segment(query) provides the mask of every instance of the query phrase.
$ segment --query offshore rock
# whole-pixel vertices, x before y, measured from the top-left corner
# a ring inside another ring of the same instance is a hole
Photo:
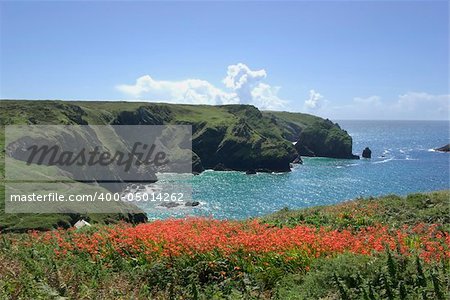
[[[445,145],[441,147],[434,149],[435,151],[444,152],[450,152],[450,144],[446,144],[448,145]]]
[[[371,158],[371,154],[372,152],[369,147],[367,147],[363,150],[362,155],[363,158],[367,158],[369,159]]]

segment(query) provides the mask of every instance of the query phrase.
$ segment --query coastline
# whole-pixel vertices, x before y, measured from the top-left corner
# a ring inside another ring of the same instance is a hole
[[[168,299],[176,295],[183,298],[221,298],[250,296],[259,299],[272,299],[280,296],[284,299],[320,299],[334,295],[343,299],[350,294],[361,298],[369,285],[372,295],[383,296],[387,287],[394,293],[407,293],[414,297],[424,293],[435,299],[444,299],[449,294],[447,270],[450,261],[449,236],[450,213],[448,203],[450,190],[418,193],[402,197],[394,195],[376,198],[358,199],[334,205],[295,210],[286,209],[262,218],[239,221],[216,220],[204,218],[171,219],[145,223],[134,226],[123,223],[115,225],[92,225],[77,229],[22,233],[2,233],[0,244],[0,285],[9,288],[0,290],[0,295],[7,297],[17,291],[17,295],[46,298],[49,294],[72,298],[100,296],[104,299],[116,299],[118,295],[135,295],[135,299],[159,298]],[[379,281],[379,276],[388,276],[389,281]],[[408,280],[419,276],[423,281]],[[356,282],[350,279],[359,274]],[[42,283],[46,285],[45,289],[39,288]]]

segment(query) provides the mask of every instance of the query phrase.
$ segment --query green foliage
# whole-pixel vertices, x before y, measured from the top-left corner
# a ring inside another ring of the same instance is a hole
[[[281,129],[281,133],[284,138],[292,142],[298,141],[302,130],[308,127],[313,125],[314,123],[323,121],[323,119],[319,117],[307,114],[299,113],[284,112],[274,111],[263,112],[263,115],[270,119],[271,122]]]
[[[450,296],[449,292],[450,276],[444,262],[430,263],[425,263],[418,258],[402,256],[388,252],[383,255],[376,257],[368,257],[351,254],[343,254],[331,259],[319,260],[311,266],[311,271],[305,275],[294,274],[285,277],[279,285],[278,290],[279,299],[403,299],[446,299]],[[333,295],[340,295],[334,298]]]
[[[449,204],[450,194],[449,190],[426,193],[419,193],[411,194],[406,197],[401,197],[394,195],[385,196],[376,198],[359,199],[338,204],[331,206],[324,206],[295,210],[284,209],[270,215],[261,218],[261,222],[266,222],[278,226],[294,226],[300,224],[309,224],[317,226],[331,226],[335,228],[344,228],[351,227],[356,229],[378,223],[389,224],[394,227],[399,227],[406,224],[410,225],[419,223],[440,224],[443,230],[448,230],[450,221],[450,208]]]
[[[297,141],[302,131],[307,131],[309,127],[324,126],[323,132],[330,131],[330,141],[326,143],[332,147],[340,144],[342,139],[349,139],[348,134],[337,126],[327,127],[329,122],[318,117],[299,113],[275,112],[261,112],[256,107],[249,105],[226,105],[218,106],[148,103],[58,101],[25,101],[3,100],[0,105],[5,108],[0,114],[0,125],[15,124],[134,124],[182,124],[193,125],[193,150],[200,158],[204,168],[212,168],[221,163],[229,168],[238,170],[259,169],[265,169],[275,171],[289,171],[289,164],[297,154],[291,142]]]
[[[2,242],[0,252],[0,289],[0,299],[13,295],[16,290],[23,299],[51,299],[59,297],[67,297],[71,299],[116,299],[122,297],[129,299],[181,299],[223,299],[224,297],[234,299],[259,299],[269,292],[280,278],[285,275],[287,271],[276,257],[268,258],[263,261],[251,261],[244,254],[236,256],[232,261],[218,255],[200,255],[192,257],[168,258],[162,261],[151,261],[144,259],[137,259],[133,261],[122,259],[120,255],[113,259],[94,261],[89,257],[84,255],[68,255],[62,259],[54,260],[53,249],[41,244],[31,248],[17,249],[8,242]],[[270,267],[264,267],[266,263],[270,263]],[[19,238],[27,238],[24,234]]]
[[[315,156],[339,158],[356,158],[352,153],[352,139],[347,132],[341,129],[338,124],[335,124],[328,120],[321,120],[315,122],[303,130],[300,134],[299,141],[296,145],[296,148],[300,155],[307,156]]]
[[[126,258],[115,252],[106,257],[94,259],[85,253],[71,253],[56,259],[54,249],[49,244],[41,243],[31,244],[33,240],[29,235],[8,233],[0,235],[0,298],[43,299],[55,299],[62,296],[71,299],[266,299],[414,299],[448,299],[450,282],[448,260],[434,261],[424,261],[418,257],[401,255],[400,249],[372,255],[363,255],[344,253],[328,257],[312,258],[300,255],[293,260],[285,261],[278,253],[268,253],[257,258],[241,251],[228,257],[212,252],[151,260],[143,254],[132,259]],[[425,194],[417,194],[404,198],[394,196],[356,201],[333,206],[302,210],[299,218],[294,220],[311,224],[341,228],[348,225],[356,230],[364,226],[359,222],[352,223],[355,216],[350,213],[360,210],[374,221],[385,223],[393,227],[400,226],[395,218],[386,214],[396,212],[396,206],[415,211],[417,218],[409,217],[405,219],[411,226],[426,220],[443,220],[435,214],[435,209],[445,209],[448,191]],[[272,222],[278,219],[283,226],[295,224],[282,222],[287,215],[291,217],[301,211],[284,210],[267,218]],[[95,234],[101,225],[83,229]],[[389,211],[383,208],[388,202],[392,204]],[[31,243],[29,247],[19,247],[25,242]],[[380,206],[372,207],[372,203],[380,202]],[[338,220],[344,215],[345,222]]]
[[[297,153],[290,141],[296,140],[302,130],[317,123],[324,122],[321,118],[305,114],[281,112],[262,112],[250,105],[225,105],[221,106],[158,104],[154,103],[89,101],[31,101],[1,100],[0,129],[0,181],[4,179],[4,125],[18,124],[188,124],[193,126],[193,170],[198,172],[206,168],[213,168],[220,163],[229,168],[246,171],[252,169],[279,171],[288,171],[290,162],[296,157]],[[67,228],[75,221],[73,217],[65,215],[43,214],[36,215],[32,214],[4,214],[4,195],[3,184],[0,182],[0,231],[25,231],[29,229],[46,230],[57,227]],[[126,216],[111,214],[105,215],[88,215],[89,219],[94,222],[107,223],[115,222],[119,219],[127,220]],[[36,169],[36,173],[45,172],[41,169]],[[18,169],[17,172],[24,172]]]
[[[1,233],[0,238],[0,299],[256,299],[448,299],[450,283],[448,261],[425,262],[416,257],[408,257],[389,251],[381,255],[369,256],[344,253],[336,256],[310,260],[300,257],[293,262],[284,262],[277,254],[269,254],[257,259],[241,253],[229,258],[213,253],[149,261],[144,256],[125,260],[118,254],[95,260],[86,254],[70,255],[56,259],[54,249],[44,244],[33,245],[27,234]],[[285,140],[294,141],[303,133],[322,141],[324,148],[342,146],[344,150],[351,146],[351,139],[335,124],[310,115],[281,112],[262,112],[251,106],[201,106],[111,102],[1,101],[0,124],[84,124],[137,123],[192,124],[194,131],[194,138],[199,155],[202,159],[217,151],[218,145],[228,147],[226,155],[232,150],[251,161],[255,152],[267,161],[281,161],[292,154],[292,146]],[[395,228],[405,224],[412,225],[419,223],[440,224],[443,231],[448,231],[450,222],[449,190],[401,197],[393,195],[379,198],[360,199],[333,206],[294,210],[285,209],[260,220],[275,226],[294,226],[300,224],[310,224],[318,227],[349,228],[356,230],[378,223],[383,223]],[[68,227],[81,216],[59,214],[24,214],[16,215],[4,213],[4,186],[0,183],[0,230],[21,232],[30,229],[46,230],[57,227]],[[91,215],[82,216],[94,223],[113,223],[125,217],[119,214]],[[4,131],[0,129],[0,181],[4,180]],[[18,247],[17,240],[29,242],[30,247]],[[212,165],[218,161],[210,160],[206,165]],[[96,225],[85,230],[96,231]]]

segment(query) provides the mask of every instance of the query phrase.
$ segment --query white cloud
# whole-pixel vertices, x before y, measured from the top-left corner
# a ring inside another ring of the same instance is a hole
[[[227,75],[223,81],[226,87],[231,89],[235,92],[237,97],[240,99],[240,103],[244,103],[247,104],[253,102],[252,90],[260,86],[260,81],[267,77],[266,70],[262,69],[257,71],[253,71],[248,68],[245,64],[239,63],[237,64],[228,66]]]
[[[304,106],[306,110],[315,110],[321,107],[322,101],[324,97],[319,93],[314,90],[310,90],[309,93],[309,98],[304,102]]]
[[[162,81],[154,80],[150,75],[144,75],[146,76],[139,77],[134,85],[118,85],[116,88],[123,93],[134,98],[139,99],[147,98],[156,101],[175,102],[193,104],[219,104],[231,101],[229,94],[225,93],[208,82],[203,80],[195,79],[189,79],[181,81]]]
[[[188,79],[180,81],[171,81],[155,80],[151,76],[147,75],[138,78],[135,84],[128,85],[126,84],[117,85],[115,88],[127,96],[139,100],[146,100],[158,102],[183,103],[192,104],[208,104],[212,105],[221,104],[251,104],[263,109],[274,109],[281,108],[286,101],[282,100],[278,96],[279,87],[274,87],[262,82],[268,76],[264,69],[254,71],[244,64],[239,63],[237,64],[228,66],[227,74],[223,81],[225,86],[230,91],[225,91],[204,80],[196,79]]]
[[[446,115],[448,119],[448,117],[450,106],[450,94],[434,95],[422,92],[410,92],[399,96],[398,100],[394,107],[395,108],[400,110],[404,110],[408,112],[419,112],[425,116],[428,114],[435,114]]]
[[[274,110],[284,107],[287,101],[280,99],[277,95],[280,87],[273,87],[263,83],[259,83],[256,87],[252,89],[251,93],[252,101],[250,103],[263,109]]]
[[[319,110],[319,114],[325,116],[335,119],[380,119],[403,120],[433,120],[448,119],[450,107],[450,94],[443,94],[439,95],[422,92],[409,92],[392,99],[384,99],[379,96],[359,97],[355,97],[352,102],[344,105],[329,105],[323,109]]]

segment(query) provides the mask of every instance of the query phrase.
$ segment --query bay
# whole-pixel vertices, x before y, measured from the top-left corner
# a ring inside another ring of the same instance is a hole
[[[367,145],[372,151],[372,159],[349,160],[324,158],[304,158],[304,163],[293,168],[292,172],[275,174],[259,173],[255,175],[247,175],[241,172],[217,172],[208,170],[197,176],[179,177],[172,175],[163,176],[160,181],[187,183],[192,185],[193,199],[202,203],[198,207],[169,209],[144,206],[150,219],[161,219],[170,217],[201,216],[209,216],[221,219],[242,219],[271,213],[286,207],[293,209],[312,206],[332,204],[359,197],[377,196],[391,194],[405,195],[409,193],[448,189],[450,184],[449,170],[450,154],[431,151],[450,142],[449,121],[338,121],[341,127],[353,137],[353,152],[359,155]]]

